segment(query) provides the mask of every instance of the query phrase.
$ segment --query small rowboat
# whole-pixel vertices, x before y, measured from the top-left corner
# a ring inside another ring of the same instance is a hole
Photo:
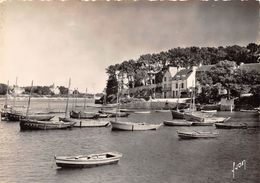
[[[48,130],[63,129],[72,128],[75,124],[75,122],[71,122],[55,121],[41,121],[26,119],[21,119],[20,122],[20,129],[23,130]]]
[[[73,111],[73,109],[70,113],[70,117],[72,118],[79,119],[94,119],[98,118],[99,114],[92,112],[84,112],[78,111],[80,112],[76,111]]]
[[[160,110],[155,110],[155,112],[166,113],[166,112],[170,112],[170,110],[164,109]]]
[[[192,139],[196,138],[194,139],[199,138],[215,138],[220,134],[217,132],[210,132],[194,131],[177,131],[178,136],[183,139]]]
[[[133,113],[138,114],[148,114],[152,112],[150,111],[136,111]]]
[[[119,161],[122,156],[122,154],[117,152],[105,152],[107,153],[95,154],[86,155],[70,156],[56,156],[55,154],[54,158],[57,166],[63,168],[88,168],[98,166],[111,164],[115,164],[119,162]]]
[[[112,130],[117,130],[132,131],[136,131],[153,130],[157,130],[161,125],[162,124],[157,125],[157,124],[138,123],[130,122],[120,122],[110,121],[110,122],[112,126]]]
[[[135,111],[134,110],[126,109],[121,109],[118,111],[123,112],[131,113]]]
[[[109,118],[110,117],[117,117],[115,116],[120,117],[128,117],[129,115],[129,113],[121,112],[113,111],[115,110],[110,111],[100,110],[99,113],[103,114],[107,114]]]
[[[202,113],[217,113],[217,110],[201,110]]]
[[[66,118],[59,118],[60,121],[67,122],[75,122],[74,128],[75,127],[83,128],[86,127],[104,127],[109,126],[110,122],[108,121],[91,120],[82,120],[78,119]]]
[[[194,123],[192,122],[191,122],[184,120],[175,120],[173,121],[164,121],[164,123],[163,121],[164,125],[169,126],[190,126]]]
[[[249,110],[241,109],[240,112],[254,113],[257,113],[259,111],[257,109]]]
[[[219,123],[215,123],[216,128],[223,129],[243,129],[248,128],[248,125],[245,123],[233,124]]]

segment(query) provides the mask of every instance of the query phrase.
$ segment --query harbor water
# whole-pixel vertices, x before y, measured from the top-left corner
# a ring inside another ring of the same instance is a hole
[[[203,183],[231,182],[256,183],[260,181],[260,132],[259,128],[246,129],[237,129],[227,130],[217,129],[213,126],[205,127],[171,127],[161,126],[157,131],[138,131],[134,132],[116,131],[111,131],[111,127],[93,128],[75,128],[68,130],[36,131],[20,132],[19,122],[12,122],[0,121],[0,183],[13,182],[39,183],[43,182],[78,183],[95,183],[99,182],[110,183]],[[61,169],[56,166],[54,159],[54,155],[74,155],[106,152],[109,151],[117,151],[124,154],[118,164],[82,169]],[[153,123],[159,124],[166,120],[171,120],[171,116],[170,112],[160,113],[152,111],[150,114],[130,114],[128,118],[119,118],[123,121],[129,121]],[[215,139],[180,140],[177,134],[177,130],[186,130],[219,131],[219,137]],[[237,112],[218,112],[216,116],[231,116],[230,121],[236,123],[251,123],[256,124],[260,123],[260,119],[258,114]],[[31,110],[37,110],[49,108],[64,111],[66,100],[32,99],[31,104]],[[233,163],[237,164],[245,159],[247,168],[236,169],[233,177]],[[26,100],[16,101],[16,105],[26,105]],[[76,105],[83,107],[83,99],[78,99]],[[88,110],[97,112],[98,108],[87,107]],[[5,100],[1,100],[1,107]],[[94,105],[91,100],[88,104]],[[58,114],[61,116],[65,114]],[[73,104],[69,107],[72,108]]]

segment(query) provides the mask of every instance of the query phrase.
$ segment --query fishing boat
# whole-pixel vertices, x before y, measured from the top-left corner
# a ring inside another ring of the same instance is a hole
[[[170,109],[163,109],[159,110],[155,110],[155,112],[164,113],[170,112]]]
[[[254,113],[257,113],[259,111],[256,109],[249,110],[243,109],[241,109],[240,112]]]
[[[93,154],[87,155],[69,156],[54,156],[55,161],[57,166],[59,167],[66,168],[88,168],[98,166],[111,164],[115,164],[119,162],[119,161],[122,156],[122,154],[117,152],[105,152],[107,153]]]
[[[128,109],[122,109],[118,110],[121,112],[132,113],[136,111],[129,109]]]
[[[75,122],[75,123],[74,127],[78,127],[82,128],[87,127],[105,127],[110,125],[110,122],[108,121],[93,120],[89,119],[91,120],[83,120],[68,118],[61,118],[60,116],[59,120],[65,122]]]
[[[217,110],[201,110],[202,113],[217,113]]]
[[[96,119],[100,116],[99,115],[98,113],[90,112],[86,112],[76,111],[72,110],[70,113],[70,117],[72,118],[79,119]]]
[[[160,124],[151,124],[143,123],[127,122],[122,122],[110,121],[110,122],[112,126],[112,130],[116,130],[131,131],[137,131],[152,130],[156,130],[162,125]]]
[[[136,111],[133,113],[138,114],[150,114],[152,112],[150,111]]]
[[[117,117],[115,116],[120,117],[128,117],[129,115],[129,113],[123,112],[118,112],[113,110],[107,111],[109,110],[105,111],[107,110],[100,110],[99,113],[103,114],[107,114],[109,118],[110,117]]]
[[[211,121],[215,120],[215,122],[219,121],[223,118],[213,118],[213,114],[211,113],[202,113],[198,111],[195,112],[185,113],[184,114],[184,118],[188,121],[196,121],[203,122],[207,120],[208,121],[210,121],[210,117],[212,119]],[[224,117],[223,120],[225,119]]]
[[[174,119],[185,119],[184,116],[184,112],[177,110],[171,110],[173,120]]]
[[[190,126],[194,123],[189,121],[183,120],[174,120],[172,121],[165,121],[163,122],[165,126]]]
[[[9,121],[20,121],[22,119],[27,119],[25,118],[33,120],[45,121],[49,121],[53,118],[55,117],[52,115],[36,114],[28,114],[26,118],[26,115],[18,112],[14,112],[14,111],[12,112],[8,112],[6,113],[6,117],[8,120]]]
[[[233,124],[229,123],[231,124],[223,123],[215,123],[216,128],[223,129],[243,129],[248,128],[248,125],[245,123]]]
[[[217,132],[210,132],[194,131],[177,131],[178,136],[182,139],[190,139],[205,138],[215,138],[220,134]]]
[[[42,121],[26,119],[21,119],[20,122],[20,128],[22,131],[27,130],[50,130],[63,129],[72,128],[75,124],[75,122],[71,122],[55,121]]]

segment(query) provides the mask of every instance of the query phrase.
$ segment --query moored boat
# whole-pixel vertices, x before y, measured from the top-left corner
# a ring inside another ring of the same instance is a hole
[[[155,112],[166,113],[166,112],[170,112],[170,109],[162,109],[160,110],[155,110]]]
[[[26,119],[26,115],[21,113],[15,112],[7,112],[6,115],[6,119],[7,117],[8,121],[20,121],[22,119]],[[28,114],[27,119],[34,120],[43,121],[47,121],[51,120],[54,116],[52,115],[36,114]]]
[[[110,125],[110,122],[108,121],[90,120],[92,119],[88,120],[83,120],[68,118],[59,118],[60,121],[67,122],[75,122],[74,128],[75,127],[83,128],[86,127],[105,127]]]
[[[241,109],[240,112],[254,113],[257,113],[259,111],[256,109],[249,110],[243,109]]]
[[[117,164],[122,156],[122,154],[117,152],[105,152],[107,153],[93,154],[88,155],[70,156],[54,156],[56,164],[58,167],[67,168],[87,168],[104,165],[111,164]]]
[[[136,111],[133,113],[138,114],[150,114],[152,112],[150,111]]]
[[[177,131],[178,136],[182,139],[190,139],[205,138],[215,138],[220,134],[217,132],[210,132],[194,131]]]
[[[173,120],[174,119],[184,119],[184,112],[182,112],[178,110],[171,110]]]
[[[193,122],[188,121],[184,120],[175,120],[171,121],[166,121],[162,122],[165,124],[163,125],[170,126],[191,126]]]
[[[217,110],[201,110],[202,113],[217,113]]]
[[[23,130],[48,130],[65,129],[70,128],[74,126],[75,124],[75,122],[71,122],[55,121],[41,121],[26,119],[21,119],[20,122],[20,129]]]
[[[70,117],[72,118],[79,119],[96,119],[100,116],[99,115],[98,113],[90,112],[86,112],[76,111],[72,110],[70,113]]]
[[[110,122],[112,126],[112,130],[116,130],[133,131],[137,131],[152,130],[156,130],[162,125],[160,124],[152,124],[142,123],[126,122],[120,122],[110,121]]]
[[[206,113],[196,112],[193,112],[189,113],[184,113],[184,116],[185,120],[192,121],[196,121],[203,122],[205,121],[205,117],[206,118],[212,117],[212,114]]]
[[[243,129],[248,128],[248,125],[245,123],[234,124],[228,123],[230,124],[224,123],[215,123],[215,127],[221,129]]]
[[[128,117],[129,115],[129,113],[123,112],[110,111],[100,110],[99,113],[103,114],[107,114],[109,118],[110,117]]]

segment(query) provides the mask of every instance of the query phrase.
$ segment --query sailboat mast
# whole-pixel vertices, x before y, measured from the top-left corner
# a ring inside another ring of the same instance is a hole
[[[66,107],[65,112],[65,119],[67,117],[68,109],[69,97],[69,93],[71,82],[71,78],[69,78],[68,92],[67,95]]]
[[[26,119],[27,119],[29,111],[31,98],[33,86],[33,81],[32,79],[31,86],[29,97],[27,108],[26,115]]]
[[[7,82],[6,96],[5,103],[5,107],[7,107],[8,101],[9,87],[9,79]]]
[[[86,87],[86,92],[84,98],[84,110],[85,112],[86,104],[86,97],[87,93],[87,89]]]
[[[14,96],[13,107],[15,107],[16,103],[16,95],[15,90],[16,92],[17,82],[18,78],[16,76],[16,80],[14,88]]]
[[[177,107],[177,112],[179,109],[178,108],[180,95],[180,91],[179,80],[179,75],[175,76],[177,77],[177,82],[178,90],[178,94]],[[179,72],[177,67],[177,74]]]

